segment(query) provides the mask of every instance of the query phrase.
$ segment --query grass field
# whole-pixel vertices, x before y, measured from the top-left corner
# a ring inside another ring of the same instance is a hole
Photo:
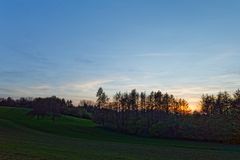
[[[55,160],[53,159],[61,160],[65,159],[74,160],[204,160],[208,159],[215,160],[235,160],[240,159],[240,146],[236,145],[228,145],[213,143],[209,143],[186,141],[176,140],[156,139],[144,138],[120,134],[102,129],[98,127],[91,121],[67,116],[63,116],[54,122],[47,118],[41,119],[32,118],[27,116],[26,117],[27,109],[21,109],[5,107],[0,107],[0,160],[30,160],[34,159],[41,160],[48,159]]]

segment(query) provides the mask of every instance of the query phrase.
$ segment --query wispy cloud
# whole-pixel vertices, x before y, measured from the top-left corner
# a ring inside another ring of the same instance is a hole
[[[13,90],[8,88],[5,88],[1,87],[0,89],[0,93],[3,93],[8,94],[13,92]]]
[[[76,82],[64,84],[61,88],[64,89],[79,89],[86,90],[95,88],[107,83],[114,81],[112,80],[92,80],[94,81],[83,82],[85,83],[80,82]]]
[[[202,57],[198,62],[195,63],[200,66],[207,65],[209,65],[214,64],[212,65],[225,64],[229,64],[226,62],[231,61],[231,62],[235,59],[239,59],[240,57],[240,53],[236,51],[232,52],[234,51],[222,51],[220,52],[209,54],[209,56]],[[204,55],[203,53],[202,55]]]
[[[53,89],[53,87],[48,85],[41,85],[37,86],[33,86],[28,88],[36,91],[49,91]]]
[[[140,57],[166,57],[173,56],[173,54],[171,53],[145,53],[141,54],[134,54],[131,56]]]
[[[103,79],[96,78],[91,80],[85,81],[80,80],[78,81],[55,84],[45,83],[37,85],[25,87],[13,86],[5,87],[0,85],[0,89],[1,95],[5,96],[7,95],[12,96],[30,96],[34,97],[39,96],[48,96],[55,95],[60,97],[64,97],[68,99],[72,99],[76,105],[80,99],[90,99],[94,100],[97,89],[101,86],[103,87],[105,91],[111,98],[113,94],[119,91],[125,92],[126,91],[130,91],[133,89],[137,89],[139,92],[144,91],[148,92],[160,90],[165,93],[166,92],[174,95],[178,98],[185,98],[190,104],[190,106],[197,106],[200,100],[202,94],[208,93],[211,94],[216,94],[220,91],[224,91],[225,90],[231,92],[240,87],[240,74],[236,73],[223,74],[213,75],[210,77],[205,77],[205,79],[200,79],[196,80],[187,78],[182,81],[175,81],[174,84],[172,82],[166,83],[162,83],[166,81],[159,79],[159,81],[151,81],[151,79],[156,79],[157,74],[150,78],[145,79],[140,77],[129,76],[123,75],[113,76],[107,76]]]
[[[24,49],[18,46],[10,45],[5,45],[4,48],[7,49],[8,53],[12,54],[12,57],[16,58],[16,57],[20,59],[26,60],[27,59],[28,61],[32,61],[36,63],[44,64],[47,65],[45,64],[50,64],[53,62],[50,62],[48,58],[42,54],[40,52],[37,48],[38,47],[32,47],[34,46],[28,47],[30,46],[24,46]]]

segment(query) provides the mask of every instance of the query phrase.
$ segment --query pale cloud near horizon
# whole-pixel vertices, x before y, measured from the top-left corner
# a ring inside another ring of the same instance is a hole
[[[231,94],[237,85],[240,87],[240,74],[227,74],[210,77],[206,81],[190,83],[185,83],[170,85],[159,84],[157,83],[147,84],[143,82],[139,82],[129,77],[124,76],[108,79],[104,79],[100,80],[98,79],[86,81],[85,82],[77,81],[70,83],[69,82],[64,84],[58,85],[43,84],[39,85],[31,86],[23,88],[19,87],[14,87],[13,89],[8,87],[7,88],[1,87],[0,92],[5,92],[9,95],[17,97],[19,95],[27,97],[35,97],[39,96],[42,97],[55,95],[63,98],[72,99],[76,105],[82,99],[96,100],[95,95],[99,87],[103,87],[106,93],[110,98],[115,93],[119,91],[124,92],[130,92],[133,88],[140,92],[145,91],[148,93],[151,91],[155,91],[159,90],[163,92],[163,93],[167,92],[173,95],[178,98],[185,98],[193,109],[197,109],[197,106],[200,100],[201,95],[206,93],[211,94],[215,94],[221,91],[229,91]],[[224,83],[231,83],[233,85],[223,86]],[[1,94],[2,97],[7,95]],[[114,85],[119,84],[121,85]]]
[[[230,71],[226,70],[221,74],[219,73],[213,74],[207,70],[205,74],[195,77],[192,75],[184,75],[179,76],[177,71],[175,72],[169,72],[165,69],[151,70],[153,68],[148,68],[144,70],[140,67],[127,70],[122,69],[118,75],[118,73],[105,75],[100,78],[98,76],[84,80],[80,79],[78,80],[69,78],[68,80],[60,83],[54,84],[50,82],[48,84],[47,80],[43,83],[40,82],[30,86],[19,85],[21,86],[14,85],[4,86],[4,83],[0,84],[0,96],[12,96],[17,97],[21,96],[30,97],[43,97],[55,95],[63,98],[72,99],[76,105],[80,99],[96,100],[95,95],[98,88],[102,87],[110,97],[116,92],[120,91],[123,92],[129,92],[133,89],[137,89],[139,92],[144,91],[148,92],[160,90],[172,94],[178,98],[184,98],[189,101],[191,106],[197,106],[202,94],[215,94],[221,91],[227,91],[232,92],[240,87],[240,71],[238,68],[234,68]],[[191,67],[202,67],[203,62],[205,64],[209,63],[214,64],[222,63],[229,58],[239,56],[238,52],[221,52],[223,53],[211,55],[212,56],[202,59]],[[27,74],[27,72],[21,71],[17,72],[11,71],[2,71],[3,79],[10,79],[7,81],[5,80],[6,85],[11,80],[23,79],[23,75],[28,78],[33,76]],[[156,59],[159,57],[165,57],[167,58],[176,54],[174,53],[158,53],[150,53],[136,54],[129,55],[129,57],[136,57],[144,60],[148,58],[152,58]],[[34,70],[33,75],[38,72]],[[139,65],[146,60],[141,62],[137,63]],[[87,70],[88,74],[89,74],[91,70]],[[40,80],[36,76],[36,81]],[[185,53],[185,55],[190,55],[189,53]],[[94,74],[93,70],[90,74]]]
[[[54,88],[48,85],[39,85],[37,86],[32,86],[28,88],[30,89],[40,91],[48,91]]]
[[[102,85],[113,81],[114,80],[92,80],[94,81],[89,81],[82,83],[77,82],[64,84],[64,85],[59,88],[63,89],[70,88],[83,90],[87,90],[95,88]]]

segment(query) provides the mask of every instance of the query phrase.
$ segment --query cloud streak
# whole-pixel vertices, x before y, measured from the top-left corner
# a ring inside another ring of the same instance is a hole
[[[114,81],[112,80],[92,80],[94,81],[89,81],[84,83],[78,82],[71,83],[65,84],[60,88],[64,89],[74,89],[87,90],[92,89],[105,84]]]
[[[146,53],[142,54],[134,54],[131,56],[138,57],[170,57],[174,55],[175,54],[169,53]]]

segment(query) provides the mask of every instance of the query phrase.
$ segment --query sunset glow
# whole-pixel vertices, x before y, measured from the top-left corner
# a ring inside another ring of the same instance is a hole
[[[149,160],[240,160],[240,0],[0,0],[0,160],[38,160],[42,159],[51,160]]]
[[[55,95],[72,99],[76,105],[80,99],[88,99],[95,100],[96,91],[101,85],[110,97],[118,91],[129,91],[133,89],[146,92],[159,90],[173,94],[180,98],[185,98],[194,109],[197,105],[202,94],[207,93],[214,94],[225,90],[231,92],[240,87],[240,66],[239,29],[240,25],[237,5],[224,4],[225,8],[219,7],[222,5],[209,2],[207,6],[199,2],[188,2],[176,3],[164,2],[146,3],[135,1],[125,3],[121,1],[108,3],[97,1],[93,3],[87,1],[83,2],[69,3],[52,1],[46,6],[43,2],[23,1],[14,6],[12,0],[0,5],[0,16],[5,22],[0,25],[0,51],[1,57],[0,97],[12,96],[16,98],[22,96],[31,97]]]

